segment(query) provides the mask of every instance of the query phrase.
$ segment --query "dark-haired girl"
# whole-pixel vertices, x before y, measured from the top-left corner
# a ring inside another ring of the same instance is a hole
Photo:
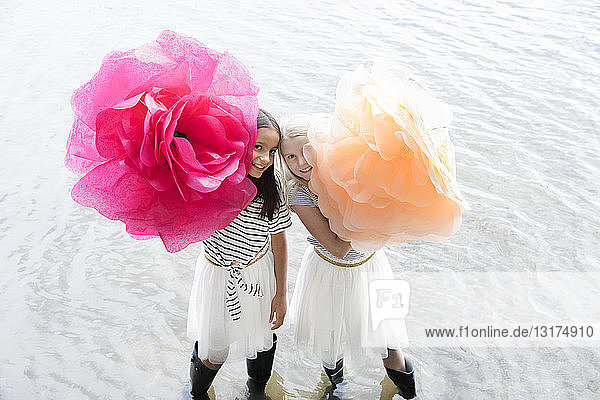
[[[280,129],[275,119],[267,112],[259,109],[256,141],[249,173],[250,179],[255,183],[258,193],[251,203],[226,227],[216,232],[204,242],[204,252],[198,257],[189,306],[187,332],[189,337],[196,340],[193,350],[190,371],[192,398],[197,399],[208,399],[207,392],[217,372],[228,356],[229,352],[241,352],[247,359],[248,378],[245,391],[252,398],[262,398],[271,372],[277,338],[273,330],[281,326],[286,313],[287,247],[285,229],[292,225],[285,203],[282,186],[274,171],[274,159],[280,140]]]

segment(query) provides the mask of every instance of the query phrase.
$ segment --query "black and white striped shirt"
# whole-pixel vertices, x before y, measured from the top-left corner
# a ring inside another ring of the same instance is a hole
[[[312,236],[310,234],[307,238],[308,242],[312,245],[322,254],[334,261],[344,264],[348,264],[360,262],[370,257],[370,254],[361,252],[351,249],[344,258],[340,258],[333,255]],[[308,188],[303,185],[295,184],[290,188],[289,198],[289,202],[291,206],[297,205],[314,207],[318,208],[318,199],[316,195],[312,195]]]
[[[275,210],[272,221],[259,215],[264,201],[257,196],[227,227],[217,231],[207,239],[203,241],[206,258],[213,263],[225,267],[237,262],[244,266],[253,261],[263,247],[267,245],[271,234],[279,233],[291,226],[291,219],[285,203],[281,184],[278,179],[278,187],[280,199],[280,206]]]

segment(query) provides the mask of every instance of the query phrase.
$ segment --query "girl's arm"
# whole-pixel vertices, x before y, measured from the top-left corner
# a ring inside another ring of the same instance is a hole
[[[351,244],[341,239],[330,229],[329,224],[325,217],[321,214],[320,210],[316,207],[300,205],[293,205],[292,207],[306,228],[315,239],[332,254],[337,257],[342,258],[351,250]]]
[[[271,304],[271,310],[270,321],[273,325],[270,329],[278,329],[283,323],[287,309],[287,265],[288,261],[287,252],[287,241],[285,231],[274,234],[271,234],[271,242],[274,258],[274,270],[276,282],[276,292]]]

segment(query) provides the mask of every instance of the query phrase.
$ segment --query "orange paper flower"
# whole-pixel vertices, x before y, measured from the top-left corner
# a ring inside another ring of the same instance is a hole
[[[354,249],[365,251],[373,251],[388,243],[416,240],[440,241],[455,233],[461,222],[461,213],[467,207],[456,180],[454,149],[449,137],[447,128],[452,119],[452,113],[448,106],[432,97],[421,85],[400,71],[394,71],[383,64],[376,63],[370,72],[361,67],[343,77],[337,86],[335,115],[314,125],[309,132],[310,145],[313,149],[313,172],[308,186],[319,196],[319,208],[329,220],[330,227],[342,239],[351,241]]]

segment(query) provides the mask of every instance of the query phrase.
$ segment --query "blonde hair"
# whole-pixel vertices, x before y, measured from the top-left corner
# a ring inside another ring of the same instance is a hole
[[[303,114],[299,114],[286,118],[281,125],[281,143],[286,139],[297,137],[306,137],[308,140],[308,133],[311,127],[310,116]],[[300,188],[302,186],[308,186],[307,181],[299,177],[292,172],[287,165],[283,153],[280,148],[279,155],[279,159],[283,173],[284,183],[284,192],[287,206],[290,210],[289,199],[290,195]]]

